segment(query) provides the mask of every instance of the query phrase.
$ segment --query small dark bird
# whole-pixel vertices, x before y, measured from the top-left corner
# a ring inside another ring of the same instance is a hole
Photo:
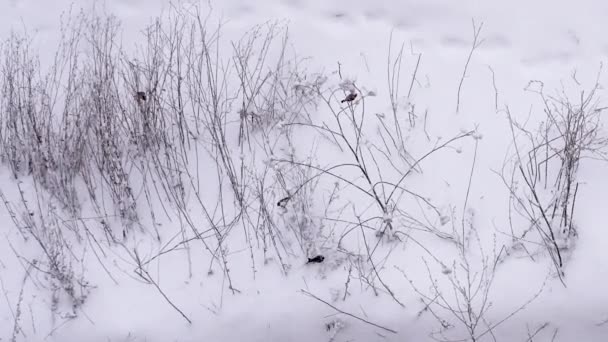
[[[278,201],[277,204],[278,207],[285,208],[287,204],[291,198],[292,197],[288,196]]]
[[[351,93],[345,97],[341,102],[342,103],[347,102],[351,102],[355,100],[357,96],[357,93]]]
[[[307,264],[308,263],[322,263],[324,261],[325,257],[321,255],[318,255],[312,258],[308,258]]]
[[[137,100],[145,102],[146,100],[147,102],[147,96],[145,92],[143,91],[138,91],[137,90],[136,95]]]

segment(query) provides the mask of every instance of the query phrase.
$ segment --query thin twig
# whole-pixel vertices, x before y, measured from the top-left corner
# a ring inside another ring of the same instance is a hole
[[[352,314],[344,311],[338,308],[326,301],[305,290],[302,289],[299,291],[327,305],[336,311],[361,321],[365,323],[376,327],[384,330],[391,333],[395,334],[399,333],[398,332],[392,329],[384,327],[375,323],[371,322],[367,320]]]
[[[474,19],[472,21],[474,37],[473,35],[473,43],[465,64],[464,68],[459,84],[457,94],[457,98],[456,111],[458,114],[460,107],[460,100],[461,92],[464,80],[466,76],[467,70],[473,54],[476,49],[483,43],[484,40],[478,41],[479,35],[483,26],[483,21],[478,28],[476,25]]]

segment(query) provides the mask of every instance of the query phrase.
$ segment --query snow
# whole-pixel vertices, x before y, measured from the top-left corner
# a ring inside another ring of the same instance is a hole
[[[227,124],[233,164],[246,163],[260,172],[267,167],[266,182],[271,185],[260,194],[269,205],[286,251],[279,259],[270,240],[249,247],[245,235],[254,232],[244,222],[232,228],[222,247],[227,259],[232,290],[222,269],[223,260],[212,259],[200,240],[190,241],[188,251],[178,244],[193,233],[175,209],[168,218],[163,211],[174,206],[156,198],[148,202],[141,185],[147,180],[131,168],[132,188],[136,189],[141,227],[136,225],[120,243],[110,243],[102,228],[101,219],[119,236],[123,226],[118,217],[99,217],[82,181],[77,184],[82,210],[79,214],[100,244],[78,226],[82,240],[68,230],[69,214],[26,173],[15,181],[6,162],[0,168],[0,190],[11,206],[0,205],[0,341],[396,341],[471,340],[464,325],[455,316],[435,305],[430,312],[420,298],[433,295],[433,282],[452,305],[461,305],[453,280],[466,281],[465,262],[472,270],[470,275],[482,290],[491,279],[486,310],[478,328],[476,341],[606,341],[608,332],[608,272],[606,195],[608,162],[586,153],[575,176],[579,185],[574,212],[577,235],[564,250],[563,285],[535,230],[519,246],[510,238],[509,190],[498,175],[516,153],[506,110],[532,130],[545,120],[544,106],[531,81],[542,81],[545,93],[556,96],[562,89],[576,105],[583,89],[589,95],[608,52],[608,40],[603,23],[608,11],[608,3],[602,0],[562,1],[335,0],[181,1],[154,0],[58,1],[11,0],[0,3],[0,37],[7,38],[11,31],[27,31],[44,67],[52,62],[59,37],[60,16],[79,13],[116,16],[121,23],[119,38],[126,50],[141,51],[143,29],[159,16],[168,21],[176,9],[211,8],[210,26],[222,21],[221,59],[229,63],[235,43],[254,26],[276,21],[288,28],[287,58],[302,58],[300,73],[309,75],[297,84],[305,90],[317,86],[339,89],[329,101],[334,108],[366,112],[364,149],[381,145],[382,122],[394,128],[387,64],[394,63],[403,43],[403,61],[395,107],[403,118],[415,112],[416,127],[403,131],[407,153],[417,159],[455,137],[462,136],[428,157],[399,184],[421,198],[397,192],[397,209],[431,223],[438,231],[424,231],[389,204],[382,212],[371,199],[343,180],[367,184],[356,168],[339,168],[315,178],[295,194],[287,192],[273,176],[282,172],[289,175],[290,191],[323,168],[355,161],[313,127],[290,125],[290,113],[284,113],[267,136],[252,130],[255,153],[237,147],[238,124]],[[58,297],[55,311],[49,276],[29,263],[46,258],[37,242],[14,225],[9,206],[21,216],[21,190],[37,217],[56,217],[69,247],[64,250],[73,270],[91,285],[83,304],[72,313],[68,298]],[[188,216],[216,249],[215,233],[196,199],[197,192],[213,217],[223,209],[228,217],[237,211],[228,180],[220,185],[206,132],[196,136],[199,149],[189,151],[190,160],[197,160],[201,170],[189,164],[197,183],[185,182]],[[407,165],[394,147],[390,158],[375,155],[382,163],[369,169],[372,178],[396,184]],[[297,114],[300,119],[310,114],[312,124],[338,129],[329,107],[320,101]],[[136,259],[147,260],[162,252],[146,269],[152,282],[144,282],[137,272]],[[465,252],[447,236],[467,228],[468,245]],[[280,34],[269,52],[268,65],[275,68],[281,38]],[[354,88],[365,98],[341,105],[338,101]],[[348,230],[343,248],[362,253],[359,260],[336,247],[339,237]],[[599,73],[598,108],[603,107],[605,74]],[[239,100],[229,114],[231,120],[258,113],[238,110]],[[531,224],[519,215],[512,220],[519,233]],[[110,214],[115,211],[109,193],[98,194]],[[467,65],[475,30],[480,28],[481,45],[475,48]],[[370,219],[369,227],[330,219],[338,217],[350,221]],[[326,256],[322,264],[305,264],[315,253]],[[355,267],[374,280],[375,289],[364,283]],[[441,325],[436,313],[453,326],[437,335]],[[493,254],[502,256],[492,275],[481,271],[494,268]],[[296,169],[289,156],[312,167]],[[518,135],[519,149],[527,148],[525,134]],[[290,195],[284,210],[275,204]],[[407,94],[414,71],[417,75],[408,99]],[[293,130],[292,142],[284,139],[287,130]],[[525,191],[525,183],[520,179],[517,189]],[[601,137],[608,133],[600,126]]]

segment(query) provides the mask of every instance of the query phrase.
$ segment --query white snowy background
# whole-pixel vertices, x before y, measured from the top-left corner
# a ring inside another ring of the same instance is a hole
[[[597,0],[480,1],[416,0],[234,0],[200,1],[135,0],[77,1],[5,0],[0,2],[1,73],[0,130],[0,341],[608,341],[608,200],[608,131],[604,129],[605,101],[608,2]],[[340,102],[351,91],[358,95],[354,102]],[[326,257],[322,263],[306,263],[317,254]],[[116,144],[110,154],[105,139]]]

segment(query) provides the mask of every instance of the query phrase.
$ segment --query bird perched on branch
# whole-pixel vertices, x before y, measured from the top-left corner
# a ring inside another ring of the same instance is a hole
[[[147,97],[146,92],[142,91],[137,91],[136,93],[136,97],[138,101],[146,102],[147,101]]]
[[[351,102],[355,100],[357,96],[357,93],[350,93],[340,102],[342,103],[347,102]]]
[[[312,258],[308,258],[307,264],[308,263],[322,263],[324,261],[325,257],[321,255],[318,255]]]
[[[283,208],[285,208],[291,198],[292,197],[288,196],[284,198],[283,198],[277,202],[277,206]]]

